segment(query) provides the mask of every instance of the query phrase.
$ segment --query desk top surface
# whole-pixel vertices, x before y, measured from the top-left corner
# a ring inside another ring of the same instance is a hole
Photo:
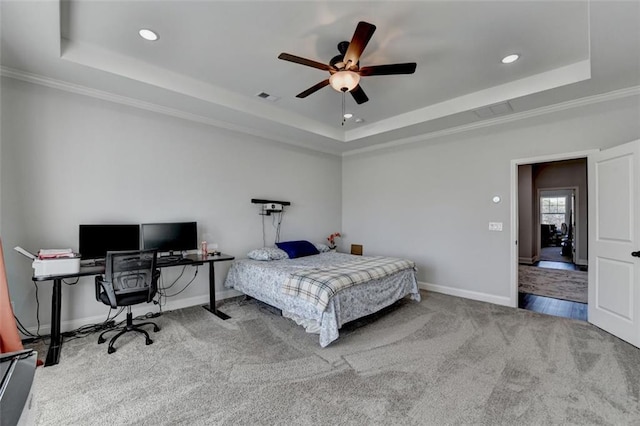
[[[210,263],[234,260],[235,257],[222,253],[221,254],[204,256],[197,254],[188,255],[176,260],[163,262],[160,256],[155,267],[160,268],[182,266],[194,266],[201,265],[205,263]],[[81,265],[79,272],[69,274],[53,275],[33,276],[32,281],[46,281],[58,279],[75,278],[84,276],[99,275],[104,273],[105,269],[105,265]]]

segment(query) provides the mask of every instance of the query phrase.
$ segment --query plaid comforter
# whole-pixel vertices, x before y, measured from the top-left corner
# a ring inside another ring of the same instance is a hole
[[[288,295],[300,297],[313,303],[322,310],[326,309],[331,297],[341,290],[369,281],[385,277],[406,269],[415,269],[415,263],[409,260],[385,257],[363,257],[355,260],[331,267],[322,269],[316,268],[308,269],[293,273],[288,277],[282,287],[282,292]]]

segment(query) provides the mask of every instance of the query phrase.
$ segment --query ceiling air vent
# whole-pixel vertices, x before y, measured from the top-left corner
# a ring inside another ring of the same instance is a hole
[[[474,110],[474,113],[480,118],[487,118],[491,117],[506,114],[514,111],[513,109],[508,101],[506,102],[500,103],[489,106],[484,107]]]
[[[256,95],[256,96],[269,101],[274,102],[281,98],[278,97],[273,95],[271,95],[265,92],[261,92],[257,94]]]

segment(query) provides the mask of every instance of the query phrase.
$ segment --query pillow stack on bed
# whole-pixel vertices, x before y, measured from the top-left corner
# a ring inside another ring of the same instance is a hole
[[[248,259],[264,261],[289,259],[293,259],[317,254],[330,251],[329,247],[322,243],[314,244],[304,240],[298,240],[300,241],[276,242],[277,248],[265,247],[252,250],[247,255]]]

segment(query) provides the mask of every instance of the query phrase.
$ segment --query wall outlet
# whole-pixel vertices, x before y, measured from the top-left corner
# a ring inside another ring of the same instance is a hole
[[[502,231],[503,229],[503,223],[501,222],[489,222],[489,230],[492,231]]]

